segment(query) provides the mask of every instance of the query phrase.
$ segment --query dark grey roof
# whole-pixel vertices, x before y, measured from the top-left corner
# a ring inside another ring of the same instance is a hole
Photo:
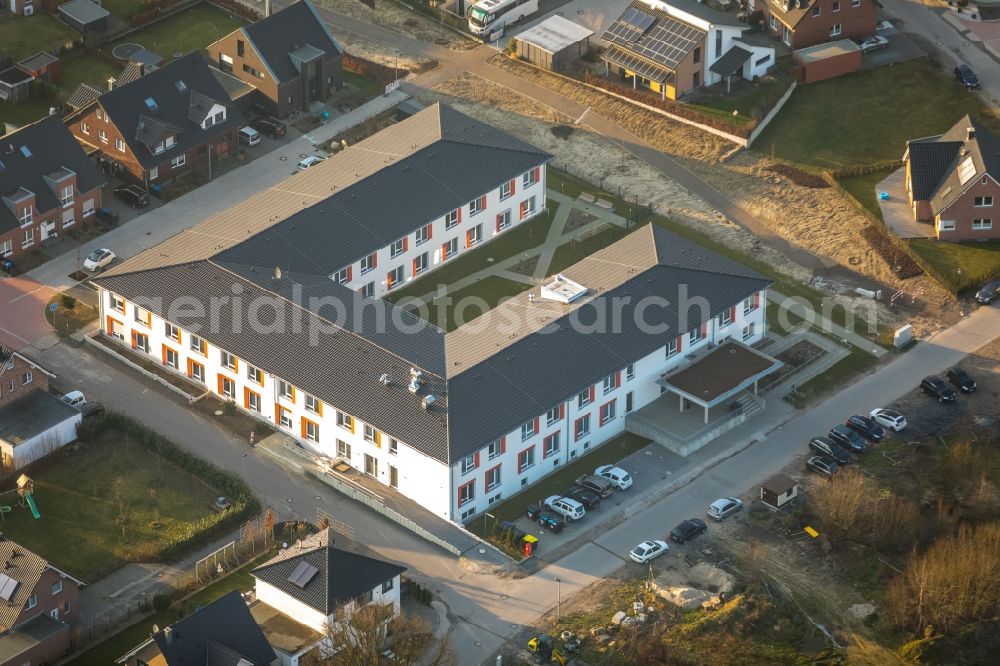
[[[334,613],[336,609],[403,573],[407,568],[386,560],[367,547],[331,529],[327,528],[283,550],[275,557],[251,572],[256,578],[273,586],[297,600],[326,615]],[[289,577],[303,561],[315,568],[317,572],[302,586],[289,581]]]
[[[714,62],[709,68],[709,70],[722,76],[728,76],[738,71],[751,56],[751,52],[734,45],[721,57]]]
[[[951,169],[962,143],[953,141],[937,141],[920,140],[908,142],[912,195],[915,200],[930,200],[945,174]]]
[[[70,107],[75,110],[88,106],[99,98],[103,90],[86,83],[80,83],[65,103]]]
[[[423,111],[432,114],[436,108],[440,116],[440,139],[408,156],[346,187],[216,256],[218,261],[255,266],[279,266],[286,271],[318,275],[329,275],[412,232],[421,226],[463,205],[508,179],[517,177],[533,167],[550,159],[550,155],[497,129],[468,117],[444,105]]]
[[[640,0],[633,0],[620,17],[610,25],[602,38],[618,48],[612,52],[624,51],[648,62],[657,64],[672,70],[705,38],[706,31],[677,19],[673,17],[661,9],[653,7]]]
[[[20,61],[16,64],[28,70],[36,70],[57,62],[58,58],[52,54],[45,51],[41,51]]]
[[[47,212],[60,205],[58,196],[44,179],[46,175],[63,167],[77,174],[77,195],[89,192],[104,185],[106,181],[98,168],[87,156],[80,145],[60,119],[56,116],[49,116],[0,138],[0,198],[20,188],[33,192],[36,197],[36,210]],[[0,233],[17,228],[19,224],[10,207],[3,202],[0,206]],[[25,157],[21,146],[27,148],[32,157]]]
[[[99,6],[90,0],[70,0],[58,6],[59,11],[84,25],[88,24],[106,17],[111,13]]]
[[[197,91],[191,91],[188,118],[192,123],[200,124],[204,122],[210,111],[217,102],[213,99]]]
[[[152,150],[160,140],[164,139],[166,135],[180,132],[183,128],[160,119],[143,114],[140,114],[136,128],[134,140]]]
[[[149,168],[216,137],[232,128],[243,124],[242,117],[210,70],[204,58],[197,52],[192,52],[127,84],[102,94],[98,101],[122,135],[141,164]],[[228,107],[226,121],[205,129],[189,120],[191,96],[194,90]],[[150,132],[139,132],[139,125],[144,116],[144,127],[148,127],[150,118],[168,127],[181,128],[176,137],[176,145],[155,156],[148,144],[144,144]],[[151,109],[145,102],[152,98],[157,108]],[[178,86],[177,82],[183,82],[184,86]]]
[[[0,408],[0,438],[16,446],[68,420],[80,417],[80,412],[49,393],[36,389],[24,396]]]
[[[136,80],[147,72],[147,67],[152,72],[152,67],[136,62],[128,62],[123,68],[116,79],[115,84],[116,87],[124,86]]]
[[[29,82],[34,79],[31,75],[20,68],[16,66],[12,66],[4,70],[0,71],[0,83],[4,83],[11,87]]]
[[[300,60],[308,53],[310,58],[321,52],[335,56],[342,54],[343,50],[309,0],[301,0],[269,16],[246,26],[242,30],[277,82],[286,82],[299,77],[299,66],[292,54],[297,53]],[[301,50],[308,46],[306,53]]]
[[[166,627],[152,636],[163,657],[166,666],[226,666],[233,662],[228,661],[232,654],[237,654],[255,666],[267,666],[277,657],[250,612],[239,591],[235,590],[169,626],[169,642]],[[221,662],[214,661],[213,657],[224,658]]]

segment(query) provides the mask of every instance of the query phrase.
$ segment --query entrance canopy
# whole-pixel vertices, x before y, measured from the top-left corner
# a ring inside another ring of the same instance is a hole
[[[709,70],[721,76],[730,76],[738,72],[752,55],[751,52],[744,49],[738,46],[732,46],[730,50],[712,64],[709,68]]]
[[[782,362],[738,342],[727,341],[680,372],[658,379],[657,383],[674,393],[707,410],[725,402],[751,386],[755,386],[757,381],[783,366]]]

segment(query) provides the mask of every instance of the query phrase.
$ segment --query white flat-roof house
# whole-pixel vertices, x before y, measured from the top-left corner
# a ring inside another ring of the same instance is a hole
[[[704,399],[690,380],[676,387],[664,378],[725,341],[746,349],[764,336],[767,279],[740,264],[654,226],[646,226],[469,323],[447,333],[376,297],[450,259],[450,246],[462,254],[538,213],[545,199],[545,153],[444,106],[435,105],[228,211],[196,226],[98,277],[103,333],[145,353],[296,438],[306,450],[345,462],[448,520],[465,521],[624,431],[626,415],[669,393],[707,411],[759,378],[761,367],[714,387]],[[618,316],[605,327],[593,324],[615,308]]]

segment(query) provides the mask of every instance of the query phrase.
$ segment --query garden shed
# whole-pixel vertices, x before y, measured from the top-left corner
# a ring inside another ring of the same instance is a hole
[[[794,51],[793,58],[802,68],[802,78],[804,83],[810,83],[836,77],[860,70],[862,65],[862,52],[859,46],[848,38],[824,43]]]
[[[589,41],[594,32],[559,15],[554,15],[535,26],[517,35],[513,39],[517,56],[539,67],[556,71],[565,69],[569,64],[585,55],[589,49]]]
[[[798,482],[791,478],[783,474],[779,474],[770,478],[762,484],[760,492],[760,498],[762,502],[775,509],[780,508],[797,497],[798,489]]]
[[[89,32],[106,32],[110,12],[90,0],[71,0],[57,7],[64,22],[82,34]]]

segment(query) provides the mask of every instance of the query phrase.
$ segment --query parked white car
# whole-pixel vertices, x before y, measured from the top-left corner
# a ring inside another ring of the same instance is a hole
[[[888,38],[878,35],[863,39],[856,42],[863,53],[867,53],[889,47],[889,42]]]
[[[259,144],[261,140],[261,136],[259,132],[250,126],[247,126],[240,129],[238,132],[239,141],[245,145],[252,146]]]
[[[669,550],[669,546],[665,541],[659,540],[649,540],[639,544],[629,552],[629,558],[638,563],[643,564],[661,555]]]
[[[582,504],[570,498],[554,495],[549,497],[544,501],[544,505],[548,507],[554,512],[565,517],[567,521],[579,520],[585,516],[585,509]]]
[[[86,402],[84,394],[80,391],[73,391],[66,394],[62,397],[62,401],[67,404],[80,410]]]
[[[629,473],[622,469],[613,465],[603,465],[594,470],[594,474],[607,479],[616,487],[621,491],[632,487],[633,481]]]
[[[314,155],[310,155],[298,161],[297,168],[298,170],[303,171],[325,161],[325,158]]]
[[[742,510],[743,506],[742,501],[737,498],[728,497],[730,498],[722,498],[718,499],[711,504],[707,511],[707,515],[711,518],[720,522],[729,516]]]
[[[102,248],[93,251],[86,257],[83,263],[83,268],[89,272],[95,272],[108,266],[115,260],[116,256],[110,249]]]
[[[897,432],[902,431],[907,425],[907,419],[901,414],[894,410],[882,408],[878,408],[870,411],[870,417],[876,421],[880,425],[887,429]]]

